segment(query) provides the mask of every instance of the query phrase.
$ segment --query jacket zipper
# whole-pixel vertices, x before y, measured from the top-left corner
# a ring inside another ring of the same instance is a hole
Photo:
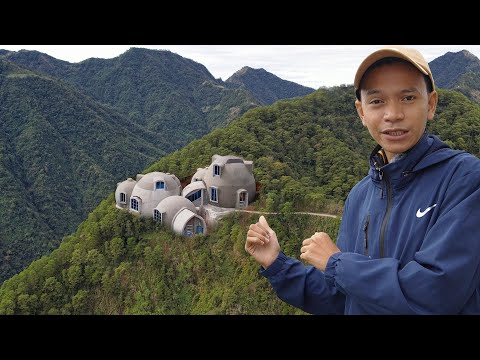
[[[368,215],[366,221],[365,221],[363,229],[364,233],[364,255],[368,256],[368,228],[370,219],[370,215]]]
[[[386,188],[387,196],[387,208],[382,222],[380,236],[380,258],[384,258],[384,249],[385,233],[387,224],[390,216],[392,205],[392,195],[391,186],[388,175],[383,173],[380,169],[380,175],[381,173],[380,179],[384,178]]]

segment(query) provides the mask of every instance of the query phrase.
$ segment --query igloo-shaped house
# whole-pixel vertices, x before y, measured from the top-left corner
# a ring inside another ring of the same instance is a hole
[[[207,228],[205,221],[202,217],[197,214],[197,210],[194,204],[186,198],[182,196],[170,196],[161,201],[153,211],[153,216],[154,220],[162,223],[169,227],[177,234],[185,236],[192,236],[198,234],[206,234]]]
[[[122,195],[122,191],[128,190],[130,185],[133,182],[121,182],[117,188],[116,194],[119,193],[118,200],[116,195],[117,207],[125,208],[121,201],[124,198],[128,203],[128,209],[130,212],[139,214],[148,217],[152,217],[154,208],[164,199],[170,196],[176,195],[180,195],[182,187],[178,178],[172,174],[160,172],[152,172],[147,174],[138,174],[136,184],[134,185],[128,200],[128,192],[125,191],[126,198]]]
[[[208,204],[226,208],[244,208],[255,199],[256,185],[253,173],[253,161],[246,161],[239,157],[231,155],[227,156],[213,155],[211,165],[207,167],[203,174],[203,182],[205,186],[205,195],[208,196]],[[184,196],[189,195],[184,192]]]
[[[116,207],[120,209],[129,209],[130,205],[130,200],[133,189],[137,183],[136,181],[131,178],[129,178],[122,182],[117,183],[117,187],[115,193]]]

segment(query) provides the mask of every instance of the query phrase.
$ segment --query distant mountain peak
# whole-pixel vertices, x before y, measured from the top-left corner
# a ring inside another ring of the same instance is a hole
[[[226,83],[244,87],[248,90],[258,99],[267,105],[271,104],[278,100],[296,97],[303,96],[315,91],[315,90],[290,81],[284,80],[262,68],[255,69],[248,66],[244,66],[224,82]]]
[[[170,50],[154,49],[143,48],[137,47],[131,47],[122,54],[120,56],[128,54],[173,54]]]
[[[464,49],[464,50],[459,51],[458,54],[462,54],[463,55],[467,58],[473,59],[477,59],[477,57],[473,54],[467,50]]]
[[[452,89],[457,87],[462,77],[471,72],[476,73],[480,73],[480,59],[465,49],[457,52],[448,52],[430,62],[429,64],[436,83],[437,87],[441,88]]]
[[[244,76],[247,74],[256,74],[254,73],[261,74],[269,74],[275,76],[275,75],[268,72],[265,69],[261,68],[255,69],[246,65],[232,75],[227,81],[232,82],[238,81],[240,77]]]

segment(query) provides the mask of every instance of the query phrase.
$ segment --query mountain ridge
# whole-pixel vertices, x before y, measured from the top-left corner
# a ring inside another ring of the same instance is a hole
[[[447,89],[451,89],[459,92],[480,104],[480,59],[465,49],[457,52],[449,52],[433,60],[429,64],[437,87]]]
[[[88,217],[51,255],[34,262],[25,270],[6,281],[0,288],[0,314],[288,314],[304,314],[298,310],[280,301],[266,280],[258,276],[258,265],[244,250],[245,237],[249,225],[258,220],[258,215],[236,213],[221,220],[217,229],[205,236],[186,238],[178,237],[150,219],[134,216],[127,212],[116,209],[113,191]],[[223,128],[219,128],[151,165],[144,173],[157,170],[174,173],[182,180],[209,163],[213,154],[233,154],[254,162],[253,170],[259,186],[259,197],[252,205],[256,209],[279,212],[277,216],[267,215],[269,223],[275,230],[284,254],[298,258],[302,241],[316,231],[326,231],[335,240],[341,220],[292,214],[299,209],[341,214],[344,200],[352,186],[368,174],[368,156],[375,145],[356,114],[353,86],[345,86],[319,90],[302,98],[279,101],[270,106],[253,109]],[[439,103],[435,121],[428,122],[427,131],[435,134],[450,145],[480,156],[480,106],[457,91],[439,89]]]
[[[3,185],[8,191],[5,197],[14,209],[27,208],[30,214],[28,220],[23,220],[21,211],[1,211],[0,252],[6,259],[0,266],[0,281],[20,270],[31,261],[55,248],[63,236],[74,230],[79,223],[107,193],[113,183],[135,174],[150,163],[219,127],[224,126],[250,109],[260,106],[260,102],[245,88],[230,88],[223,81],[215,79],[204,65],[171,52],[132,48],[119,56],[111,59],[90,58],[77,63],[67,62],[37,51],[0,51],[0,97],[3,107],[0,111],[2,117],[1,132]],[[49,193],[50,184],[57,198]],[[22,222],[24,231],[17,230]]]
[[[262,68],[258,69],[254,69],[248,66],[244,66],[227,79],[224,83],[234,86],[244,87],[247,89],[258,99],[265,105],[270,105],[279,100],[307,95],[315,91],[315,89],[306,87],[304,86],[290,81],[284,80]]]
[[[162,150],[152,145],[154,138],[152,134],[131,123],[115,110],[101,105],[68,85],[51,78],[33,73],[29,70],[12,73],[0,72],[0,117],[2,121],[0,125],[0,169],[2,173],[3,199],[8,206],[0,209],[0,254],[7,254],[7,261],[0,261],[0,280],[15,273],[39,256],[56,247],[63,236],[73,231],[77,225],[111,190],[113,182],[140,170],[149,163],[165,154]],[[122,146],[124,140],[135,147],[135,153]],[[0,58],[0,67],[9,63]],[[30,214],[26,219],[23,210]],[[18,65],[12,64],[11,68],[17,69]]]

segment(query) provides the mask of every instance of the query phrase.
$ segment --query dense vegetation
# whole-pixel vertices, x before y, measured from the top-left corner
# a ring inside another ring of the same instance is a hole
[[[182,238],[146,219],[141,219],[115,209],[112,193],[71,236],[65,237],[60,247],[49,256],[32,263],[29,268],[4,283],[0,290],[0,313],[125,314],[297,314],[301,312],[279,301],[270,288],[267,281],[258,275],[258,267],[243,249],[247,226],[258,219],[258,215],[236,214],[221,221],[218,228],[205,237]],[[315,231],[324,230],[335,239],[340,220],[292,214],[293,210],[328,211],[341,215],[343,202],[349,190],[367,171],[367,158],[374,144],[357,117],[353,104],[353,89],[349,87],[336,87],[329,89],[322,89],[304,98],[278,102],[272,106],[252,110],[223,129],[218,129],[155,163],[147,171],[157,170],[173,172],[182,179],[192,175],[197,168],[209,164],[213,154],[235,154],[254,161],[254,175],[261,185],[259,199],[253,204],[257,209],[279,210],[279,215],[266,217],[276,231],[287,255],[298,257],[300,242]],[[480,106],[455,91],[440,90],[440,102],[435,121],[429,123],[429,130],[437,134],[455,148],[462,148],[480,156]]]
[[[255,97],[257,99],[261,101],[263,105],[270,105],[279,100],[303,96],[311,93],[315,91],[313,88],[309,88],[280,78],[275,75],[270,73],[263,69],[253,69],[247,66],[238,71],[225,81],[226,85],[243,87],[250,91]]]
[[[316,211],[342,212],[343,202],[351,187],[367,173],[367,157],[373,145],[372,141],[356,115],[352,88],[339,87],[319,91],[302,98],[278,102],[269,107],[253,109],[224,129],[218,129],[154,164],[146,171],[154,171],[166,168],[181,177],[191,175],[191,170],[209,163],[213,154],[235,154],[249,160],[254,160],[254,174],[257,181],[261,183],[260,196],[260,205],[270,210],[279,210],[283,207],[291,207],[298,210],[306,208]]]
[[[203,65],[171,52],[138,48],[132,48],[121,55],[112,59],[91,58],[78,63],[68,63],[35,51],[27,51],[11,52],[6,56],[9,60],[29,69],[38,71],[68,82],[98,101],[115,107],[131,121],[157,133],[163,151],[170,152],[206,134],[218,126],[224,125],[247,110],[261,104],[246,89],[228,89],[221,81],[217,81]]]
[[[179,237],[148,219],[142,219],[116,209],[111,195],[91,214],[74,235],[66,237],[58,249],[49,256],[36,261],[27,269],[5,282],[0,291],[0,314],[295,314],[301,312],[277,299],[267,282],[258,273],[259,267],[244,252],[244,242],[247,226],[258,219],[245,214],[235,214],[223,220],[214,234],[189,238]],[[268,218],[277,232],[287,255],[298,256],[301,240],[320,228],[336,236],[339,220],[305,216],[290,216],[282,214]]]
[[[46,77],[37,75],[5,60],[0,59],[0,181],[3,205],[0,209],[0,282],[19,271],[36,259],[58,246],[61,238],[75,230],[78,225],[115,187],[116,182],[143,168],[165,154],[161,148],[156,147],[154,134],[131,123],[116,111],[101,105],[67,85]]]
[[[242,115],[247,110],[261,104],[246,88],[229,88],[220,80],[216,80],[203,65],[170,52],[134,48],[113,59],[90,59],[74,64],[34,51],[0,51],[0,158],[0,168],[5,204],[0,213],[0,282],[19,271],[35,259],[57,247],[61,238],[75,229],[86,216],[114,187],[116,182],[136,173],[162,156],[175,150]]]

